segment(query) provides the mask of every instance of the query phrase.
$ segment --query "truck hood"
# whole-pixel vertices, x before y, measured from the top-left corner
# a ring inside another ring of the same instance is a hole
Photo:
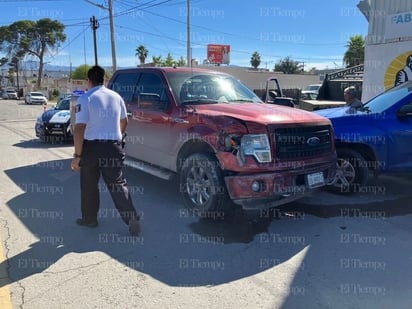
[[[271,104],[255,103],[231,103],[225,104],[219,103],[221,104],[212,104],[196,106],[196,113],[211,116],[227,116],[246,121],[254,122],[258,122],[266,125],[276,123],[295,123],[318,122],[329,123],[329,121],[324,117],[311,112],[289,107]]]

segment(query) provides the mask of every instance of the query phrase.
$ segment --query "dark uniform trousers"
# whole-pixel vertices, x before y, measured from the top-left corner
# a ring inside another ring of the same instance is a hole
[[[123,221],[128,225],[130,218],[140,219],[135,209],[127,186],[127,182],[123,175],[122,169],[125,156],[120,142],[112,141],[105,141],[101,140],[91,141],[85,140],[83,146],[80,174],[81,196],[81,205],[82,217],[87,221],[92,221],[97,220],[97,216],[100,208],[100,201],[99,180],[101,175],[105,183],[115,205]]]

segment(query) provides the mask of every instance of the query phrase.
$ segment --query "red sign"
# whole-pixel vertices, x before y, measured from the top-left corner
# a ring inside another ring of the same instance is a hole
[[[210,64],[229,64],[230,62],[230,45],[229,45],[208,44],[207,47],[207,58]]]

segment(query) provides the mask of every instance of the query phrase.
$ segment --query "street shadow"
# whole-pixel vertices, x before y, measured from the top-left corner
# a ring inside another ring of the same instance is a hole
[[[57,136],[52,136],[45,140],[38,138],[23,140],[21,142],[13,144],[13,146],[22,148],[43,149],[47,149],[51,147],[55,148],[68,147],[72,147],[73,143],[72,139],[68,139],[66,140],[61,137]]]
[[[69,160],[56,160],[5,170],[6,174],[23,192],[7,202],[7,206],[36,239],[22,251],[8,258],[0,267],[8,269],[9,285],[39,273],[47,273],[51,267],[58,267],[60,260],[71,253],[84,254],[101,251],[131,270],[143,273],[170,286],[180,287],[193,286],[216,286],[259,274],[253,284],[272,295],[283,295],[282,299],[273,299],[273,308],[307,308],[307,304],[324,304],[324,308],[347,308],[353,297],[373,297],[384,304],[396,297],[402,298],[399,278],[405,275],[412,278],[409,252],[401,250],[396,235],[388,235],[388,218],[399,213],[387,211],[397,202],[367,204],[335,203],[331,209],[327,201],[323,204],[299,202],[288,204],[269,212],[248,213],[236,210],[231,217],[201,218],[183,206],[177,182],[165,181],[125,167],[125,172],[134,203],[142,216],[142,238],[131,237],[119,216],[103,183],[99,184],[101,195],[101,208],[98,227],[93,229],[80,227],[74,224],[80,213],[79,175],[69,170]],[[411,203],[410,196],[396,203]],[[277,280],[282,280],[282,290],[278,290]],[[20,235],[12,235],[10,229],[9,234],[18,242]],[[285,268],[289,274],[289,278],[284,277]],[[411,288],[412,279],[406,280]],[[407,239],[406,234],[402,234],[401,238]],[[22,239],[27,239],[27,235],[21,235]],[[376,298],[385,295],[384,299]]]
[[[101,207],[98,227],[93,229],[76,226],[75,221],[80,215],[79,174],[70,171],[69,164],[70,160],[43,161],[35,165],[20,167],[4,171],[8,176],[23,192],[7,202],[7,206],[36,239],[27,249],[13,256],[9,256],[2,266],[8,268],[10,282],[16,282],[38,273],[45,272],[67,254],[72,253],[104,252],[129,268],[143,272],[171,286],[193,286],[222,284],[253,275],[264,270],[267,266],[259,264],[257,257],[271,251],[272,247],[257,239],[266,232],[273,218],[265,217],[251,217],[239,211],[229,218],[222,217],[215,220],[201,218],[183,206],[176,183],[164,181],[125,167],[125,172],[136,207],[142,215],[142,224],[143,234],[140,239],[129,236],[127,227],[121,220],[102,181],[99,185],[101,193]],[[303,247],[291,246],[283,246],[278,250],[282,252],[283,259],[287,259],[296,254]],[[241,260],[234,261],[233,257],[241,254]],[[246,250],[251,246],[254,250]]]

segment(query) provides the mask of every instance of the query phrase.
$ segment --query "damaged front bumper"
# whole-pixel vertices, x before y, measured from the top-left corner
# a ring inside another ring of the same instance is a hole
[[[323,186],[331,181],[335,174],[336,168],[335,164],[326,164],[321,166],[317,166],[309,169],[294,171],[290,171],[248,174],[239,174],[225,177],[226,188],[230,197],[235,204],[239,205],[244,209],[252,210],[253,209],[267,209],[279,206],[293,201],[303,197],[315,189]]]

